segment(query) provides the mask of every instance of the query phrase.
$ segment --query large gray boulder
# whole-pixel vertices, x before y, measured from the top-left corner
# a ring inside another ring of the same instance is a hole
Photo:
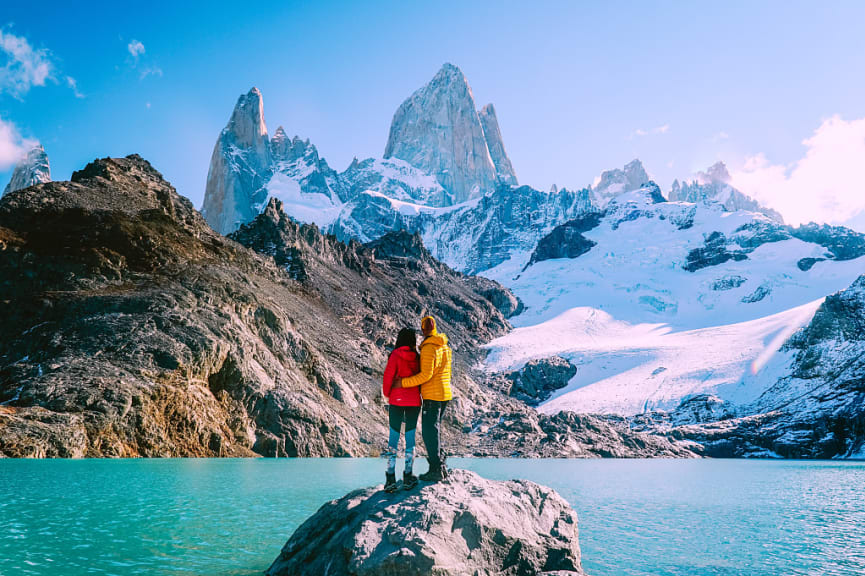
[[[445,483],[423,485],[420,489],[388,495],[378,487],[357,490],[326,504],[296,530],[266,574],[270,576],[320,575],[439,576],[535,575],[539,574],[582,575],[577,515],[564,499],[551,489],[523,480],[502,482],[488,480],[468,471],[454,470]]]

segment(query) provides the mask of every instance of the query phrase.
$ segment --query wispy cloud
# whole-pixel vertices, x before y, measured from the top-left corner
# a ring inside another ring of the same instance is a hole
[[[627,140],[632,140],[639,137],[643,137],[651,135],[659,135],[668,133],[670,126],[669,124],[664,124],[653,128],[648,130],[640,128],[633,131],[627,138]]]
[[[6,92],[18,99],[23,98],[33,86],[44,86],[47,80],[51,78],[54,71],[54,66],[51,60],[49,51],[45,49],[34,49],[26,38],[14,34],[6,30],[0,29],[0,58],[3,62],[0,68],[0,92]]]
[[[38,141],[30,139],[22,138],[16,126],[10,121],[5,121],[0,117],[0,171],[4,171],[9,169],[29,152],[34,146],[38,145]]]
[[[163,77],[163,70],[150,58],[146,57],[146,49],[144,45],[141,41],[134,39],[127,44],[127,50],[131,57],[131,68],[138,70],[139,80],[143,80],[149,76],[158,77]]]
[[[149,66],[141,69],[139,76],[139,79],[142,80],[149,76],[155,76],[162,77],[163,73],[162,69],[157,66]]]
[[[128,43],[127,48],[128,51],[136,62],[138,61],[139,57],[145,53],[145,48],[142,42],[134,39]]]
[[[35,49],[25,37],[15,35],[7,29],[0,28],[0,94],[6,93],[21,101],[32,87],[43,87],[49,81],[55,84],[59,83],[58,76],[72,90],[76,98],[85,98],[84,94],[79,90],[77,82],[72,76],[61,74],[54,60],[50,51],[44,48]]]
[[[79,91],[78,87],[77,82],[74,78],[70,76],[65,77],[67,85],[71,88],[76,98],[85,98],[85,95]]]
[[[862,168],[865,164],[865,118],[847,121],[836,115],[824,121],[811,136],[802,142],[805,148],[805,156],[790,164],[774,164],[762,153],[749,157],[741,168],[732,172],[732,184],[764,204],[777,210],[791,223],[823,222],[842,223],[865,210],[865,196],[862,192]]]
[[[717,143],[726,140],[730,137],[728,133],[724,131],[720,131],[712,136],[710,140],[713,143]]]

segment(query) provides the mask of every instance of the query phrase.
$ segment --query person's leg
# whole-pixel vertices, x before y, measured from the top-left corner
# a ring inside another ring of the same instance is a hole
[[[403,417],[401,407],[390,405],[388,410],[389,414],[389,431],[388,450],[386,454],[387,458],[387,467],[386,471],[388,485],[392,477],[395,478],[395,469],[398,446],[400,434],[400,429]]]
[[[444,414],[449,402],[450,401],[444,401],[439,403],[440,404],[437,416],[436,425],[436,429],[438,440],[438,459],[440,468],[445,469],[446,455],[443,443],[441,440],[441,430]]]
[[[405,418],[405,473],[411,474],[413,470],[413,462],[416,440],[416,428],[418,419],[420,412],[420,407],[406,407],[404,412]]]
[[[431,471],[439,470],[441,464],[440,457],[439,434],[439,414],[441,402],[430,400],[425,400],[422,409],[422,434],[427,453],[427,457]]]

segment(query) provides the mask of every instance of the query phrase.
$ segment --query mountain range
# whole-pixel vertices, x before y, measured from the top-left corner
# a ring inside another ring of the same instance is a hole
[[[227,238],[213,231],[199,213],[147,161],[135,156],[94,161],[65,182],[44,183],[15,191],[0,198],[0,312],[5,320],[0,336],[0,457],[377,456],[385,447],[388,435],[380,375],[397,330],[432,312],[453,343],[457,396],[443,428],[451,451],[462,455],[637,456],[688,456],[694,453],[656,434],[631,432],[618,418],[547,416],[507,394],[504,382],[488,381],[473,367],[484,357],[480,344],[509,331],[508,317],[520,310],[513,294],[493,281],[456,272],[433,258],[416,235],[395,231],[369,244],[345,243],[288,217],[278,199],[270,199],[262,213]]]
[[[460,69],[446,63],[433,79],[397,108],[382,158],[355,159],[342,173],[332,169],[309,140],[266,128],[262,94],[255,88],[240,97],[213,150],[201,216],[140,157],[98,160],[65,183],[43,183],[6,194],[0,203],[4,301],[14,325],[0,344],[0,424],[12,439],[0,453],[50,455],[172,454],[361,455],[375,452],[383,435],[375,389],[392,332],[430,311],[440,317],[456,348],[460,393],[447,432],[466,455],[629,456],[862,457],[865,453],[865,392],[859,358],[865,320],[865,236],[846,228],[814,224],[795,227],[733,186],[722,162],[662,192],[638,160],[602,173],[590,187],[543,191],[518,183],[492,103],[479,108]],[[85,250],[71,250],[73,234],[82,234]],[[116,202],[127,194],[139,199],[130,208]],[[170,413],[166,397],[184,408]]]

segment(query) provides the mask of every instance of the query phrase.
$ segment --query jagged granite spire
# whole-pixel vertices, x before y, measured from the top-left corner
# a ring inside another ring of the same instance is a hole
[[[725,164],[719,161],[704,171],[697,172],[695,180],[680,183],[677,179],[673,182],[669,197],[670,201],[682,201],[694,203],[703,202],[718,202],[728,211],[744,210],[761,213],[778,222],[783,224],[783,217],[776,211],[762,205],[754,199],[735,188],[730,184],[732,179]]]
[[[202,213],[213,229],[225,235],[236,229],[242,223],[252,220],[267,196],[266,187],[272,172],[272,152],[263,113],[263,99],[259,90],[255,87],[239,98],[229,121],[220,134],[215,145],[208,174]]]
[[[42,145],[36,145],[16,164],[10,181],[4,191],[2,195],[37,184],[51,182],[49,159]]]
[[[443,187],[451,193],[456,204],[494,189],[498,181],[496,168],[469,84],[460,69],[446,62],[429,83],[415,92],[399,107],[394,116],[384,157],[401,159],[416,167],[433,175]],[[501,138],[496,124],[497,141],[493,145],[501,145]],[[500,159],[508,158],[501,147]],[[504,174],[513,174],[512,168]]]
[[[480,110],[479,115],[490,155],[495,167],[499,182],[514,186],[518,186],[518,181],[510,160],[505,150],[494,106],[491,102],[485,106]]]
[[[593,195],[597,206],[604,207],[611,199],[620,194],[640,189],[643,185],[648,183],[650,179],[639,159],[634,159],[621,169],[603,171],[598,180],[592,188]]]

